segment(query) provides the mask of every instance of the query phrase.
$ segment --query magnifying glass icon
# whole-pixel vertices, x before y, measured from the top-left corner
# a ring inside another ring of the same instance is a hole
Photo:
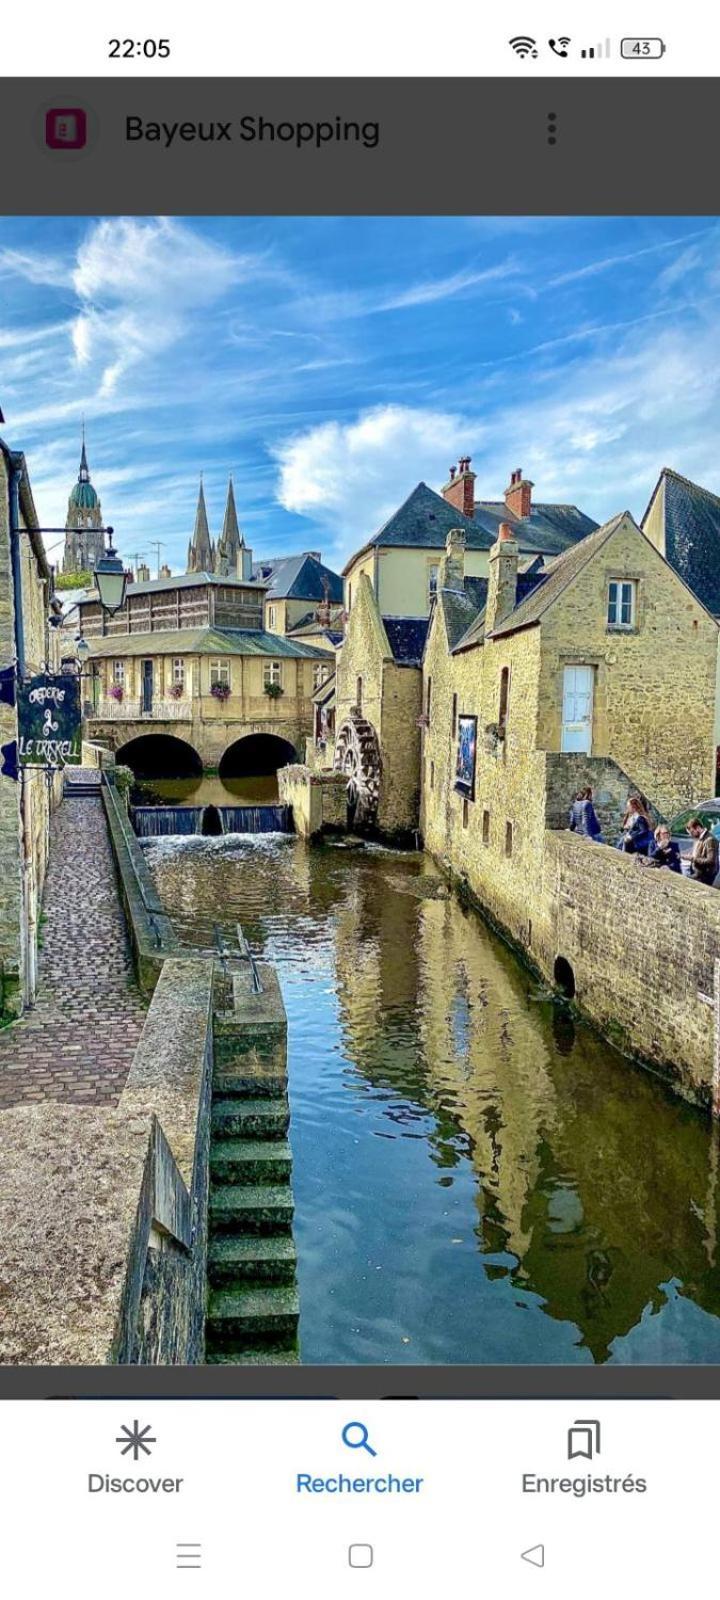
[[[342,1428],[342,1440],[347,1447],[355,1449],[364,1448],[371,1456],[376,1457],[377,1453],[369,1443],[369,1436],[367,1427],[362,1422],[350,1422]]]

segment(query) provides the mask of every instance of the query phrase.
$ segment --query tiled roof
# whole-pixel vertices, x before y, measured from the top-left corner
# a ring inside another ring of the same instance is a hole
[[[88,641],[91,658],[166,655],[226,655],[260,656],[328,660],[328,652],[312,645],[292,641],[286,637],[259,630],[204,628],[118,634]]]
[[[312,554],[306,552],[280,560],[272,565],[272,570],[266,581],[268,585],[268,599],[294,599],[320,602],[324,600],[326,582],[329,602],[336,604],[343,602],[343,588],[341,576],[322,563]]]
[[[469,629],[480,611],[484,609],[487,592],[487,578],[466,578],[462,590],[445,588],[438,590],[437,603],[442,607],[449,647],[451,651],[460,639]]]
[[[401,506],[363,548],[382,547],[410,547],[444,550],[448,532],[457,527],[466,532],[466,547],[471,550],[489,550],[496,541],[500,522],[507,522],[513,527],[521,550],[557,554],[596,529],[597,524],[572,505],[533,505],[530,517],[523,519],[513,517],[503,502],[477,502],[473,519],[465,516],[424,483],[420,482]],[[346,574],[359,552],[356,552],[344,569]]]
[[[643,529],[659,489],[664,483],[665,497],[665,558],[714,617],[720,617],[720,497],[665,467],[656,486],[642,521]]]
[[[398,664],[417,666],[421,665],[429,624],[429,618],[411,618],[383,617],[383,623],[390,645],[394,659]]]

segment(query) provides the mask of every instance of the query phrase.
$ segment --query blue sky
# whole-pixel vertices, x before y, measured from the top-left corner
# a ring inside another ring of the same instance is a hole
[[[85,416],[91,473],[122,552],[145,551],[161,539],[164,559],[183,571],[202,469],[213,534],[221,524],[228,473],[232,471],[241,525],[257,555],[316,547],[335,566],[370,536],[420,479],[440,488],[458,455],[471,453],[480,497],[500,499],[511,470],[520,465],[534,481],[536,499],[573,501],[600,521],[627,507],[640,517],[662,465],[669,465],[720,493],[720,225],[713,219],[310,219],[0,218],[0,396],[6,440],[27,453],[39,513],[46,524],[62,523],[78,464],[81,417]]]

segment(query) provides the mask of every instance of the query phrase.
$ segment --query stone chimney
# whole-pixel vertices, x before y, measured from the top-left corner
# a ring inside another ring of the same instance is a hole
[[[169,579],[172,575],[170,566],[165,562],[160,568],[159,576],[163,579]]]
[[[518,544],[511,526],[503,522],[499,528],[498,537],[489,554],[488,589],[486,606],[485,633],[490,634],[505,621],[515,607],[516,601],[518,562]]]
[[[137,582],[148,582],[150,579],[150,569],[145,563],[140,563],[137,568]]]
[[[445,500],[464,515],[470,519],[474,517],[475,502],[474,487],[476,474],[470,470],[470,456],[460,457],[457,467],[451,466],[449,470],[449,479],[442,491]]]
[[[441,559],[438,574],[438,589],[463,591],[464,586],[465,564],[466,534],[464,529],[451,529],[448,533],[446,543],[446,553]]]
[[[512,471],[510,483],[506,489],[504,495],[505,502],[507,509],[512,516],[521,519],[529,517],[531,512],[533,482],[523,477],[522,468]]]

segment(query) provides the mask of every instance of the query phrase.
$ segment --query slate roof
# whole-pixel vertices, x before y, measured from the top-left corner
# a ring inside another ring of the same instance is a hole
[[[507,522],[514,528],[521,551],[541,551],[547,554],[557,554],[595,529],[598,525],[573,505],[534,505],[529,518],[521,519],[512,516],[503,502],[477,502],[473,519],[465,516],[424,483],[420,482],[401,506],[363,547],[363,551],[376,547],[409,547],[444,550],[448,532],[454,528],[463,528],[466,534],[466,548],[470,550],[489,550],[496,541],[500,522]],[[361,551],[354,554],[344,568],[346,574]]]
[[[327,580],[329,602],[336,604],[343,602],[343,588],[341,576],[321,562],[312,554],[307,552],[281,559],[274,563],[257,563],[257,570],[272,568],[266,580],[269,599],[291,599],[321,602],[325,599],[325,581]]]
[[[394,660],[400,665],[415,666],[421,665],[429,624],[429,618],[409,618],[383,617],[383,622],[388,638]]]
[[[229,655],[282,657],[329,660],[327,651],[308,644],[296,643],[286,637],[261,630],[203,628],[120,634],[88,641],[91,658],[164,655]]]
[[[626,518],[633,520],[629,512],[624,511],[557,558],[541,572],[536,567],[518,577],[519,602],[508,618],[491,634],[493,638],[501,637],[537,623],[562,592],[567,588]],[[456,647],[458,651],[480,642],[484,633],[484,612]],[[522,594],[521,583],[523,578],[530,591]]]
[[[484,590],[481,602],[467,631],[461,635],[456,633],[455,639],[450,638],[450,651],[462,650],[483,642],[485,635],[485,624],[487,589],[487,579],[474,581],[483,584]],[[544,565],[542,558],[538,558],[523,572],[518,572],[516,592],[516,611],[512,614],[514,618],[518,609],[537,588],[544,583],[551,568]],[[465,579],[466,589],[469,580]]]
[[[642,520],[643,530],[659,490],[664,484],[665,496],[665,556],[670,564],[716,619],[720,616],[720,497],[668,468],[663,468]]]
[[[470,627],[480,611],[484,611],[487,592],[487,578],[475,578],[465,577],[462,590],[446,588],[438,590],[437,603],[442,609],[449,646],[451,650]]]

